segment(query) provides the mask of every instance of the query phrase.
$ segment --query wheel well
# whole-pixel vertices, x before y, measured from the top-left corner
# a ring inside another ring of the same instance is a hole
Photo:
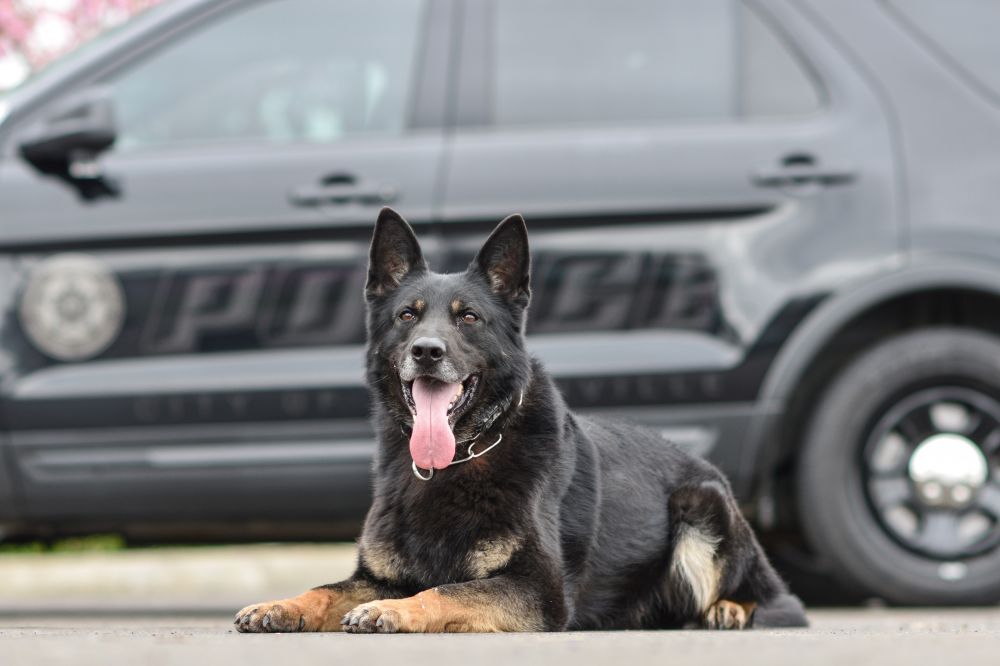
[[[797,519],[794,508],[794,474],[804,432],[823,392],[838,373],[856,357],[887,338],[907,331],[938,326],[954,326],[1000,334],[1000,295],[971,289],[942,288],[925,290],[900,295],[868,307],[841,326],[819,350],[805,368],[797,385],[789,392],[790,398],[774,435],[779,450],[770,458],[774,464],[765,472],[773,475],[777,524],[791,527]]]

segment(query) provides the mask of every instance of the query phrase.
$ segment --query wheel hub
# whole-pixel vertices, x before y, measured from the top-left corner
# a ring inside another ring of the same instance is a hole
[[[941,433],[927,438],[917,445],[911,456],[907,467],[908,475],[914,486],[918,498],[929,507],[958,509],[970,505],[976,493],[987,481],[989,474],[989,465],[981,449],[971,439],[956,433]]]
[[[969,387],[941,386],[917,391],[900,399],[886,409],[870,431],[863,449],[864,483],[868,500],[878,520],[889,536],[910,550],[945,563],[954,562],[989,551],[1000,545],[1000,402],[983,392]]]

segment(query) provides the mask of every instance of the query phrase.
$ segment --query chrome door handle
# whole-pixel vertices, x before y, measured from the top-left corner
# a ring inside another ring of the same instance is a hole
[[[850,184],[856,179],[857,173],[856,169],[845,167],[831,167],[806,164],[796,164],[784,166],[758,169],[752,173],[751,178],[753,184],[759,187],[794,187],[813,184],[826,187]]]
[[[391,203],[398,198],[398,192],[395,187],[380,183],[360,182],[351,174],[336,174],[322,179],[319,184],[299,186],[291,190],[288,195],[290,203],[297,206],[312,207],[323,205],[345,205],[353,203],[375,206]]]

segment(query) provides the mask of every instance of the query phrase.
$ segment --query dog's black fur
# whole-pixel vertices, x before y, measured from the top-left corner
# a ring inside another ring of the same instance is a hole
[[[498,226],[465,273],[442,275],[428,270],[411,227],[393,211],[385,208],[378,219],[371,250],[366,296],[368,304],[367,379],[372,392],[378,448],[375,464],[375,495],[360,541],[358,570],[349,581],[316,589],[297,599],[246,608],[236,620],[241,631],[340,628],[331,618],[342,613],[347,631],[534,630],[773,626],[805,626],[805,612],[774,571],[736,505],[727,481],[714,466],[679,449],[653,432],[619,422],[582,417],[570,411],[541,364],[526,353],[522,329],[530,297],[528,236],[521,216],[510,216]],[[466,391],[449,417],[459,444],[456,459],[466,457],[469,439],[478,453],[500,438],[500,443],[478,458],[437,470],[428,482],[417,478],[408,445],[414,407],[409,386],[417,375],[453,382],[465,380]],[[414,359],[414,341],[428,338],[443,343],[441,359]],[[334,600],[319,610],[304,597]]]

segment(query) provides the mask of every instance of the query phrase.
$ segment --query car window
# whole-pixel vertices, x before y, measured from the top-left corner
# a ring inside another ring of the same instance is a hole
[[[1000,101],[1000,3],[995,0],[950,0],[946,3],[939,0],[889,0],[889,5],[903,17],[906,25],[928,40],[948,57],[990,95]]]
[[[504,0],[495,3],[493,121],[495,125],[537,125],[576,123],[645,123],[676,119],[719,119],[807,114],[821,106],[818,91],[800,63],[762,21],[736,0],[627,0],[611,3],[600,0]]]
[[[109,80],[119,129],[116,151],[128,151],[151,146],[229,141],[247,141],[327,143],[358,134],[397,134],[405,128],[425,0],[272,0],[254,4],[203,27]]]

